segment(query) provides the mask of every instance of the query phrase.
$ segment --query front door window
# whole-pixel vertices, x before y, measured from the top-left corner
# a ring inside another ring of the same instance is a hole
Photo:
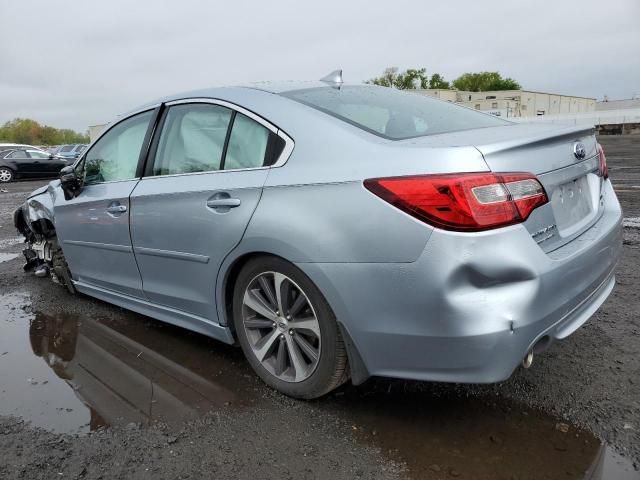
[[[127,180],[135,178],[141,150],[153,111],[147,111],[126,120],[118,124],[101,137],[86,154],[84,164],[85,184],[100,183]]]

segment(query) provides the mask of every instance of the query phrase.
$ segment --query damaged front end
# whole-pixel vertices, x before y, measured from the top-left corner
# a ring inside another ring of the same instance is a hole
[[[13,216],[15,228],[25,237],[25,248],[23,252],[26,262],[23,268],[27,271],[33,271],[37,277],[50,277],[53,281],[66,287],[71,293],[75,293],[71,275],[56,235],[51,197],[46,190],[41,192],[36,191],[26,202],[15,210]]]

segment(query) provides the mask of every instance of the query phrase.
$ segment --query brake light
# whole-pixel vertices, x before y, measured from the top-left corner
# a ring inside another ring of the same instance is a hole
[[[460,231],[482,231],[523,222],[535,208],[546,203],[548,199],[543,187],[534,175],[527,173],[463,173],[461,174],[429,175],[369,179],[364,181],[365,188],[401,210],[433,226],[447,230]]]
[[[606,160],[606,157],[602,146],[598,143],[597,145],[597,149],[599,161],[599,175],[606,179],[608,178],[608,168]]]

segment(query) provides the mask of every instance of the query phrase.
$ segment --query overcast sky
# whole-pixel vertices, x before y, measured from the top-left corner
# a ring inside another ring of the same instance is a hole
[[[496,70],[517,80],[526,89],[614,99],[640,95],[640,0],[524,0],[496,1],[458,0],[453,2],[350,0],[293,1],[104,0],[100,1],[0,0],[0,124],[15,117],[29,117],[46,124],[83,131],[91,124],[104,123],[142,103],[164,95],[197,88],[262,80],[317,79],[336,68],[343,68],[345,81],[359,82],[380,74],[386,66],[426,67],[428,73],[439,72],[449,81],[465,71]]]

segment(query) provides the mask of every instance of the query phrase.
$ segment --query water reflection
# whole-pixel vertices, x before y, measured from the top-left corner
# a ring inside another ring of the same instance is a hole
[[[251,400],[253,383],[247,371],[232,358],[237,356],[231,347],[221,348],[223,354],[212,351],[208,339],[197,338],[190,342],[163,331],[174,327],[155,326],[151,328],[143,322],[116,322],[112,324],[65,314],[51,315],[35,314],[29,325],[29,341],[33,354],[41,358],[57,377],[65,381],[90,412],[89,430],[103,426],[133,423],[147,424],[155,420],[176,421],[187,419],[224,406],[246,404]],[[77,430],[77,425],[68,425],[68,431]]]

